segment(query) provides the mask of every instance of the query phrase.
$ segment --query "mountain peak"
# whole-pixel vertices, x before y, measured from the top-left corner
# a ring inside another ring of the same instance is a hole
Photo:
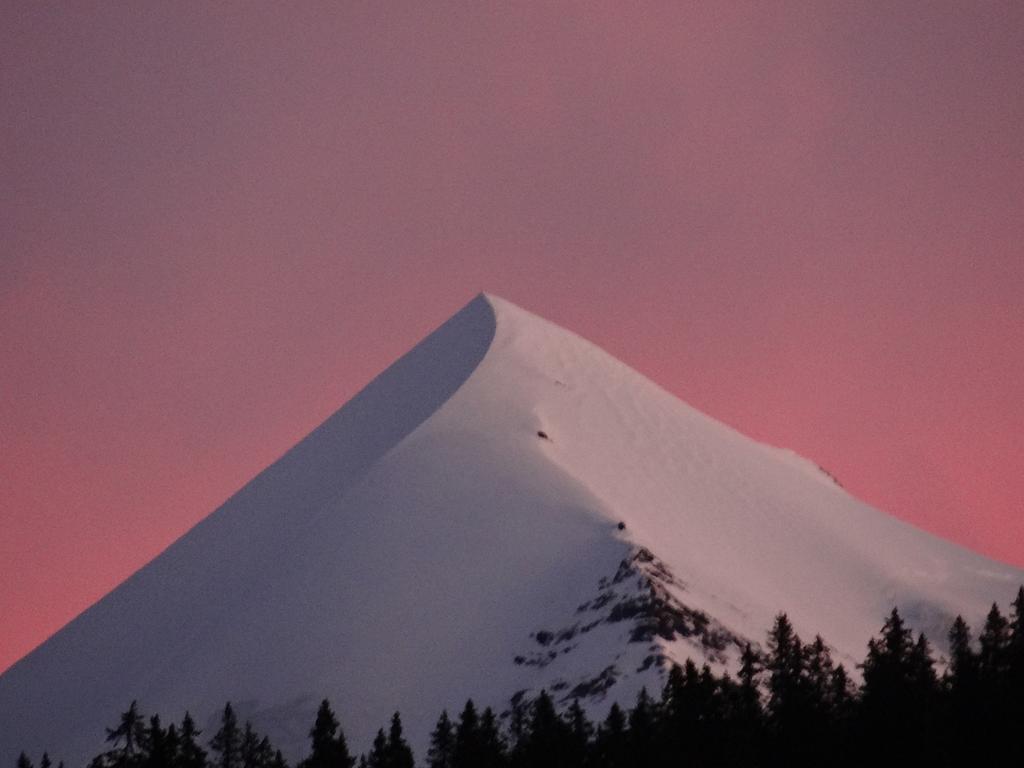
[[[541,690],[582,695],[590,707],[605,709],[610,698],[630,704],[641,686],[659,688],[667,666],[688,657],[730,667],[741,643],[760,639],[777,611],[786,610],[800,633],[824,635],[844,662],[858,658],[894,603],[914,627],[941,638],[953,615],[979,620],[993,599],[1008,599],[1024,575],[906,525],[847,495],[809,461],[755,442],[685,404],[591,343],[503,299],[481,293],[179,541],[0,677],[0,760],[12,761],[21,749],[81,762],[99,748],[104,728],[132,700],[173,719],[188,709],[206,726],[228,699],[294,757],[301,752],[315,704],[328,696],[355,745],[365,745],[391,713],[400,707],[414,743],[422,748],[437,712],[457,709],[469,697],[500,710],[516,692]]]

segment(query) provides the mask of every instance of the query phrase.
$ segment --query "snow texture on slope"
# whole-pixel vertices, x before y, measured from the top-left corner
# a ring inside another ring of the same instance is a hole
[[[480,295],[295,447],[144,568],[0,677],[0,761],[12,761],[21,748],[79,763],[99,749],[104,727],[135,697],[143,710],[179,720],[186,708],[211,729],[227,697],[293,757],[300,755],[319,698],[330,697],[355,748],[361,750],[398,707],[420,754],[438,712],[458,710],[468,696],[502,711],[514,694],[546,687],[565,699],[580,694],[599,713],[614,699],[630,704],[641,686],[659,689],[666,663],[688,657],[729,665],[743,641],[761,639],[776,612],[785,608],[802,634],[823,633],[843,661],[859,659],[886,612],[897,604],[913,625],[939,640],[957,612],[977,625],[991,600],[1008,601],[1024,574],[931,536],[853,499],[811,461],[759,444],[696,411],[584,340],[500,299]]]

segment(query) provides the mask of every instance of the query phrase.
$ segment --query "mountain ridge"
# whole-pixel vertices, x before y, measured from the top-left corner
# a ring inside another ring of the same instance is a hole
[[[1024,578],[1020,572],[936,538],[856,501],[812,461],[754,441],[688,405],[580,337],[491,294],[479,295],[158,557],[0,676],[0,711],[13,713],[0,731],[0,760],[28,748],[72,759],[93,753],[102,730],[131,699],[173,718],[189,707],[204,723],[230,698],[281,746],[297,755],[315,702],[328,695],[355,741],[363,744],[394,709],[402,708],[414,745],[422,747],[432,716],[473,696],[498,709],[523,690],[586,691],[590,707],[606,706],[609,696],[628,703],[642,685],[656,686],[667,664],[691,656],[728,667],[740,641],[760,639],[776,611],[787,610],[800,632],[823,634],[844,662],[857,659],[888,608],[898,604],[913,624],[938,640],[955,612],[977,621],[993,599],[1005,600]],[[46,739],[55,723],[61,739]]]

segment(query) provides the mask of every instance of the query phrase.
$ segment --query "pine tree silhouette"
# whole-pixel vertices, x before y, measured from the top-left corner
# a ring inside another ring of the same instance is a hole
[[[830,696],[832,677],[834,670],[830,652],[821,635],[817,635],[812,643],[807,646],[804,651],[806,662],[806,674],[810,699],[813,708],[827,713],[831,706]]]
[[[822,637],[818,634],[814,640],[804,648],[805,668],[805,680],[804,693],[806,700],[803,715],[803,727],[806,731],[805,751],[810,761],[821,762],[829,752],[829,746],[835,742],[837,736],[833,729],[835,714],[833,710],[833,679],[835,671],[830,652]]]
[[[942,752],[937,739],[933,737],[937,730],[938,723],[939,685],[930,645],[926,636],[920,632],[910,654],[911,684],[910,714],[908,718],[908,727],[920,742],[916,750],[917,759],[933,765],[940,759]]]
[[[1014,725],[1011,713],[1011,681],[1010,658],[1011,633],[1010,622],[1002,614],[997,604],[993,603],[980,636],[980,651],[978,655],[978,681],[979,731],[984,734],[983,751],[979,756],[984,761],[993,762],[997,756],[998,745],[1003,734],[1012,730]]]
[[[994,602],[987,616],[984,628],[980,637],[979,670],[982,683],[986,688],[994,690],[999,683],[1004,680],[1008,672],[1008,653],[1010,642],[1010,624],[1000,611],[997,604]]]
[[[852,751],[850,744],[857,702],[855,688],[844,666],[840,664],[834,668],[829,695],[832,718],[832,731],[834,735],[834,741],[830,746],[831,764],[838,767],[852,765]]]
[[[246,720],[243,729],[239,750],[239,756],[241,768],[263,768],[259,764],[259,738],[252,725],[251,721]]]
[[[349,752],[346,739],[338,721],[327,699],[324,699],[319,707],[314,724],[309,733],[312,749],[311,754],[300,764],[300,768],[351,768],[355,762]]]
[[[1018,723],[1024,721],[1024,586],[1021,586],[1012,604],[1009,625],[1009,636],[1006,653],[1007,679],[1007,690],[1006,717],[1011,722]],[[1018,739],[1003,740],[1012,758],[1018,765],[1024,765],[1024,740]]]
[[[537,768],[559,768],[566,762],[569,752],[569,728],[563,719],[557,715],[552,697],[543,689],[532,704],[523,753],[528,765]]]
[[[637,697],[636,702],[627,719],[628,725],[627,739],[630,751],[637,765],[652,765],[656,757],[658,744],[658,734],[657,711],[654,703],[648,694],[646,688],[642,688]]]
[[[144,721],[138,709],[137,702],[133,700],[127,710],[121,714],[117,727],[106,729],[106,741],[112,745],[110,750],[96,757],[90,765],[94,768],[137,768],[143,761],[142,747],[144,747],[145,733]]]
[[[466,701],[456,729],[452,764],[454,768],[475,768],[483,760],[483,752],[480,737],[480,728],[479,717],[472,699]]]
[[[977,684],[978,672],[978,661],[971,647],[971,632],[969,627],[959,614],[955,620],[949,632],[948,638],[950,649],[950,662],[947,674],[947,684],[954,693],[958,694],[962,691],[969,691],[972,697]]]
[[[144,733],[144,756],[140,763],[146,768],[172,768],[177,757],[178,745],[177,732],[173,724],[165,731],[162,727],[160,718],[158,714],[154,714],[150,719]]]
[[[414,768],[414,761],[413,754],[403,735],[403,730],[400,715],[397,711],[392,716],[387,743],[387,768]]]
[[[779,762],[769,764],[796,766],[805,764],[808,760],[806,735],[810,717],[811,701],[807,676],[806,650],[785,612],[777,616],[768,636],[765,670],[767,674],[768,701],[766,707],[766,724],[771,745],[771,753]]]
[[[213,763],[214,768],[241,768],[241,741],[242,737],[232,705],[228,702],[223,710],[220,727],[211,740],[210,747],[216,758]]]
[[[740,685],[742,714],[752,722],[760,721],[762,713],[762,708],[759,679],[762,668],[761,658],[753,649],[750,643],[746,643],[740,660],[741,664],[738,674]]]
[[[978,709],[980,702],[979,660],[972,648],[971,630],[961,616],[957,616],[948,634],[950,658],[943,682],[947,692],[948,708],[943,737],[948,751],[957,763],[969,759],[971,749],[969,745],[977,728],[981,725],[981,714]]]
[[[754,766],[758,764],[763,753],[760,742],[761,735],[763,731],[763,710],[760,688],[760,679],[762,668],[762,659],[748,642],[741,656],[737,682],[732,694],[730,722],[733,737],[728,743],[728,752],[732,765]]]
[[[275,758],[275,751],[270,742],[268,737],[259,735],[254,729],[250,721],[246,721],[243,731],[240,752],[242,768],[272,768]]]
[[[370,753],[366,756],[365,761],[366,768],[387,768],[388,763],[387,756],[387,739],[384,733],[383,729],[379,729],[374,739]]]
[[[430,744],[427,755],[427,768],[452,768],[453,764],[454,744],[455,740],[454,729],[446,711],[443,710],[431,735]]]
[[[480,761],[479,768],[503,768],[507,763],[506,747],[501,732],[496,715],[490,707],[486,707],[480,717],[479,724],[478,737],[480,748]]]
[[[1016,685],[1018,691],[1024,691],[1024,586],[1021,586],[1012,605],[1012,612],[1009,624],[1009,637],[1007,649],[1007,664],[1013,681]]]
[[[928,642],[922,634],[915,643],[898,610],[894,608],[884,624],[879,638],[870,640],[868,654],[863,666],[864,678],[860,711],[861,717],[862,745],[871,759],[884,754],[895,760],[922,759],[929,719],[935,708],[936,680]]]
[[[568,750],[566,758],[567,768],[583,768],[586,764],[591,740],[593,733],[593,727],[586,715],[578,699],[574,699],[566,713],[565,717],[568,728]]]
[[[183,719],[179,736],[179,744],[174,768],[206,768],[207,755],[205,750],[200,745],[198,740],[202,733],[195,725],[194,720],[187,710]]]
[[[629,748],[626,717],[618,704],[612,704],[608,716],[598,728],[595,740],[593,762],[595,768],[634,768],[629,752]]]
[[[667,754],[683,754],[696,763],[705,761],[718,737],[722,722],[724,699],[718,682],[707,666],[699,671],[692,660],[688,659],[681,668],[675,665],[671,668],[662,696],[660,727],[662,751]]]
[[[514,768],[518,768],[524,764],[523,753],[526,746],[528,710],[529,702],[521,694],[517,694],[511,701],[511,708],[507,730],[508,737],[507,756],[509,765]]]
[[[177,724],[171,723],[166,730],[165,743],[165,755],[166,765],[170,768],[177,768],[179,763],[181,748],[181,738]]]

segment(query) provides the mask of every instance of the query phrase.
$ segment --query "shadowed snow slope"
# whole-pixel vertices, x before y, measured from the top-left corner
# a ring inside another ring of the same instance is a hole
[[[319,698],[329,696],[355,749],[365,749],[373,733],[399,707],[420,754],[440,709],[455,710],[470,696],[501,711],[516,692],[547,688],[565,699],[577,695],[602,714],[613,698],[629,704],[642,684],[657,690],[668,663],[687,656],[731,666],[742,641],[761,639],[777,610],[787,610],[800,633],[822,633],[844,661],[859,659],[888,609],[897,604],[914,625],[939,640],[956,612],[977,625],[991,600],[1007,601],[1024,575],[893,519],[849,496],[810,461],[760,444],[696,411],[582,339],[495,297],[480,296],[390,368],[327,421],[166,551],[0,677],[0,761],[10,764],[21,749],[79,763],[101,748],[103,730],[135,698],[144,711],[178,720],[187,708],[210,729],[227,697],[293,757],[300,755]]]

